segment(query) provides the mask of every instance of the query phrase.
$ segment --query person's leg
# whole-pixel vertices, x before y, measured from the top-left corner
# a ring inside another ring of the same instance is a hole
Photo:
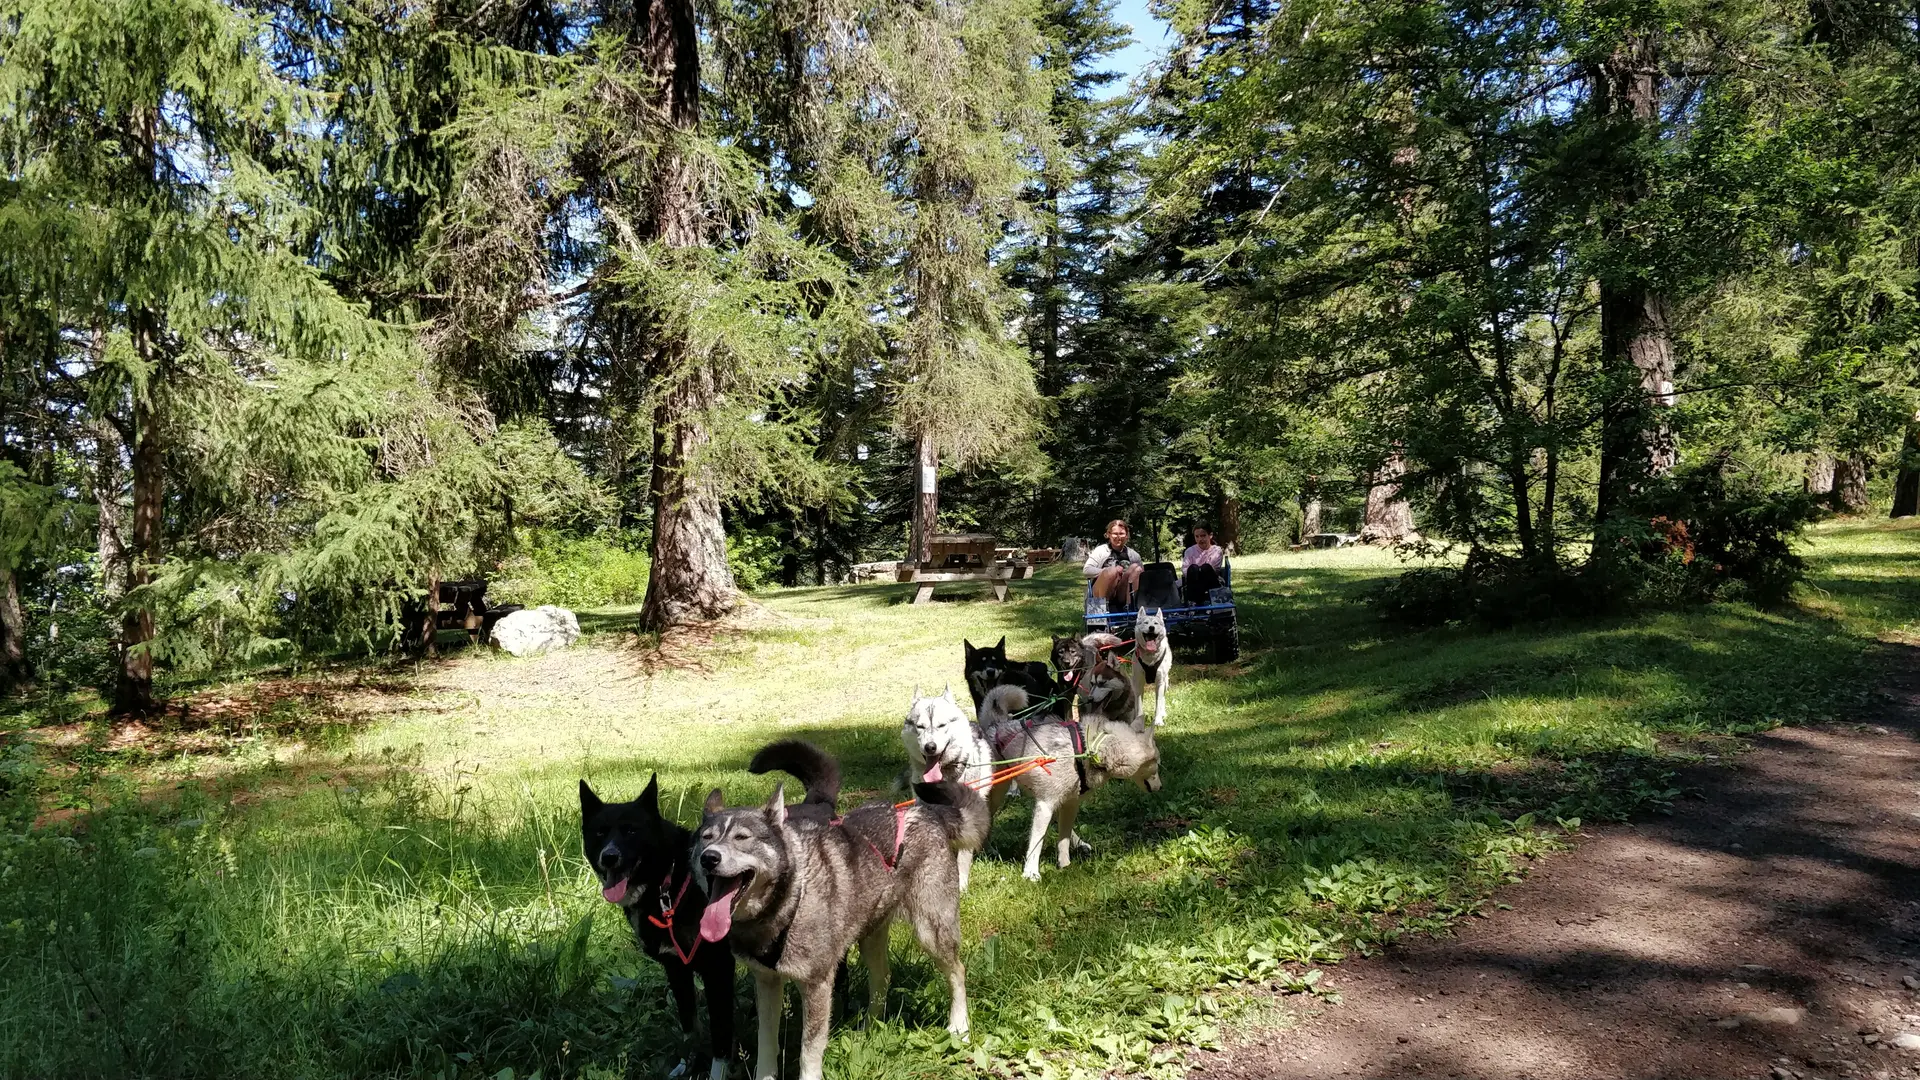
[[[1210,591],[1221,583],[1218,571],[1211,564],[1201,563],[1190,568],[1183,581],[1183,592],[1187,601],[1191,605],[1205,604]]]
[[[1094,579],[1093,592],[1096,597],[1109,598],[1113,593],[1116,583],[1120,581],[1122,576],[1121,567],[1108,567],[1100,572],[1098,576]]]
[[[1134,607],[1134,598],[1137,593],[1139,580],[1143,567],[1139,565],[1131,565],[1126,567],[1121,577],[1121,584],[1113,590],[1113,609],[1121,611],[1130,610]]]

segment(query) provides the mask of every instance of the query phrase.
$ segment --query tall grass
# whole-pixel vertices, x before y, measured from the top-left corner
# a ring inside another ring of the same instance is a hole
[[[0,845],[0,1076],[58,1077],[655,1075],[686,1052],[655,965],[634,954],[624,922],[598,897],[579,855],[572,777],[624,794],[660,771],[669,811],[689,822],[710,785],[743,802],[771,786],[741,769],[751,748],[777,735],[801,733],[842,756],[852,800],[883,790],[900,767],[896,728],[911,683],[958,675],[957,639],[1009,636],[1016,654],[1039,655],[1046,631],[1072,625],[1078,582],[1065,575],[1031,584],[1007,606],[963,602],[911,609],[895,586],[795,590],[770,599],[789,623],[715,646],[696,670],[647,669],[605,618],[596,648],[531,664],[477,657],[428,673],[425,704],[334,751],[266,762],[215,785],[100,792],[108,806],[77,827],[25,828],[46,787],[67,782],[16,754],[0,774],[12,816]],[[1843,526],[1822,530],[1804,608],[1770,613],[1736,605],[1508,632],[1393,632],[1360,599],[1395,564],[1369,552],[1246,559],[1236,571],[1250,656],[1235,668],[1179,667],[1163,749],[1166,791],[1100,790],[1080,819],[1097,855],[1033,886],[1017,877],[1029,809],[1017,801],[1000,819],[962,907],[975,1037],[957,1046],[943,1032],[945,986],[903,932],[896,939],[895,1021],[871,1030],[835,1029],[829,1076],[1176,1075],[1186,1052],[1259,1015],[1256,987],[1315,992],[1318,966],[1460,917],[1585,823],[1656,810],[1675,797],[1672,768],[1744,731],[1845,713],[1861,692],[1861,660],[1874,635],[1920,618],[1920,593],[1900,567],[1916,550],[1914,531]]]

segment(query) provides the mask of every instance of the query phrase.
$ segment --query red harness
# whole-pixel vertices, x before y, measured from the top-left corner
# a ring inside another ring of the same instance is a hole
[[[890,858],[868,839],[862,835],[856,834],[876,855],[890,872],[895,869],[904,844],[905,824],[905,816],[907,809],[913,805],[913,799],[893,806],[896,826],[892,857]],[[843,826],[843,817],[836,817],[830,820],[829,824],[836,827]]]
[[[657,927],[665,930],[670,944],[682,964],[690,965],[702,942],[697,930],[693,945],[690,949],[682,951],[675,937],[672,922],[678,907],[692,881],[691,870],[670,903],[664,906],[660,915],[647,915],[648,921]],[[671,883],[672,870],[670,867],[660,886],[660,896],[664,902]]]

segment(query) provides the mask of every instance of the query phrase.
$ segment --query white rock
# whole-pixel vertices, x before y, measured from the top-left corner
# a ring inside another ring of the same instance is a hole
[[[539,655],[551,650],[568,648],[580,638],[580,630],[576,616],[570,610],[550,605],[544,605],[538,608],[523,610],[506,615],[495,624],[492,633],[492,644],[515,656]]]
[[[1913,1032],[1901,1032],[1888,1040],[1889,1044],[1900,1049],[1912,1051],[1920,1051],[1920,1035]]]

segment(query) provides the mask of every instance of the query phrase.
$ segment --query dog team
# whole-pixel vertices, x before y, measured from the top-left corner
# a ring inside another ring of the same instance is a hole
[[[695,977],[705,989],[710,1039],[710,1080],[724,1080],[733,1054],[734,958],[745,960],[755,979],[758,1038],[753,1080],[779,1080],[779,1023],[785,982],[798,983],[802,1022],[800,1080],[821,1078],[835,977],[853,944],[868,970],[869,1019],[882,1019],[889,981],[887,946],[890,922],[903,918],[948,981],[951,995],[948,1030],[963,1037],[969,1028],[964,967],[960,958],[959,901],[993,818],[1016,787],[1034,806],[1022,876],[1035,882],[1048,826],[1056,829],[1058,866],[1092,850],[1074,832],[1081,800],[1109,780],[1131,781],[1151,793],[1161,789],[1158,747],[1142,706],[1149,674],[1157,691],[1154,725],[1164,720],[1170,652],[1158,613],[1142,612],[1131,643],[1107,633],[1053,639],[1051,663],[1009,661],[1004,642],[978,649],[965,641],[965,678],[976,716],[970,720],[951,690],[924,697],[916,687],[902,727],[914,799],[837,811],[841,772],[832,756],[804,741],[786,740],[765,746],[750,760],[750,773],[787,772],[805,792],[802,801],[788,806],[783,781],[761,806],[728,807],[719,788],[709,794],[698,831],[690,831],[659,814],[657,774],[632,802],[606,803],[580,781],[583,849],[608,901],[623,908],[641,951],[663,965],[682,1029],[695,1030]]]

